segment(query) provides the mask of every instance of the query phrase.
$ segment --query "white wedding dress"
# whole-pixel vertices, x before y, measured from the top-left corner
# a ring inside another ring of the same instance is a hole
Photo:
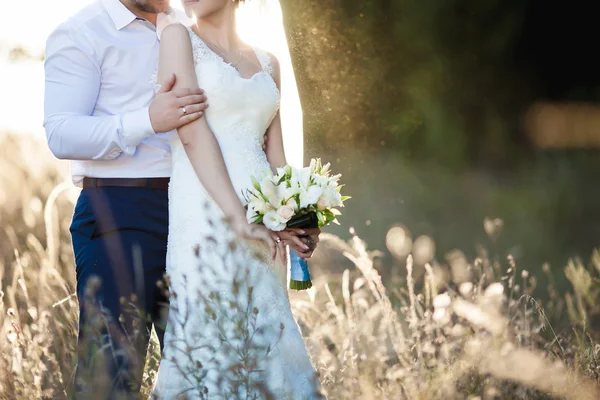
[[[298,326],[292,314],[286,287],[286,266],[279,261],[272,261],[264,244],[239,243],[222,220],[222,213],[199,182],[178,135],[174,133],[171,140],[173,167],[169,193],[170,218],[167,271],[170,280],[171,306],[165,339],[165,346],[154,395],[162,399],[201,399],[266,398],[268,393],[276,399],[317,399],[320,386]],[[264,134],[278,111],[280,95],[273,78],[269,53],[254,49],[263,70],[246,80],[238,71],[209,49],[199,37],[189,29],[199,86],[205,90],[210,103],[205,116],[219,143],[232,182],[238,194],[251,186],[250,175],[259,176],[270,167],[262,147]]]

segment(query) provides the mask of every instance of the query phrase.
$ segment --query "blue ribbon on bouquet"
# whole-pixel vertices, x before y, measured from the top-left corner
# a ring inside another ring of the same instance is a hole
[[[312,283],[307,261],[299,256],[298,255],[295,250],[290,250],[290,289],[299,290],[304,290],[308,289],[312,287]]]

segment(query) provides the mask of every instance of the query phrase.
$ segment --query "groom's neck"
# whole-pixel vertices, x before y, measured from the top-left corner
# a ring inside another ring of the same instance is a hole
[[[120,0],[122,4],[134,14],[138,17],[145,19],[151,23],[156,26],[157,24],[157,20],[158,12],[145,7],[141,6],[133,0]]]

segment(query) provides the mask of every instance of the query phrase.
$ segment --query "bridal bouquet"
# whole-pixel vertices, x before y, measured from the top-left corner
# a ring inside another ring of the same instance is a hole
[[[246,202],[247,218],[250,223],[263,224],[272,231],[281,231],[287,228],[320,228],[332,222],[337,223],[336,215],[342,215],[337,208],[344,206],[343,202],[351,197],[341,195],[340,191],[343,185],[338,184],[341,174],[330,176],[330,164],[322,165],[321,159],[312,159],[309,167],[297,169],[288,165],[282,168],[277,168],[277,174],[270,172],[263,174],[260,181],[252,175],[253,188],[248,190],[244,195]],[[292,251],[291,258],[291,275],[290,288],[298,290],[309,289],[312,285],[307,263]]]

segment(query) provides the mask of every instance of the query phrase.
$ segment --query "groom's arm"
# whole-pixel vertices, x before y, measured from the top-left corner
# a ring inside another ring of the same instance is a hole
[[[150,119],[148,107],[118,115],[102,116],[92,116],[101,85],[101,72],[99,64],[95,59],[94,50],[83,32],[74,32],[69,26],[61,25],[49,38],[46,46],[44,124],[50,149],[57,158],[84,160],[114,159],[122,153],[132,155],[137,145],[146,138],[155,134]]]
[[[149,106],[116,115],[100,116],[93,116],[101,84],[101,61],[95,55],[100,51],[94,48],[83,32],[76,32],[68,25],[61,25],[50,37],[47,42],[45,68],[45,113],[44,124],[50,149],[59,159],[90,160],[112,160],[122,153],[133,155],[137,146],[146,138],[158,132],[169,132],[200,118],[207,106],[203,90],[198,88],[182,88],[171,90],[176,81],[174,76],[164,80],[162,87]]]

